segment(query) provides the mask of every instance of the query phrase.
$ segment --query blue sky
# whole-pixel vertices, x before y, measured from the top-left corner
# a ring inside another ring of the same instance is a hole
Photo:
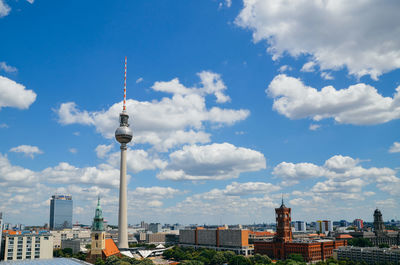
[[[0,136],[0,209],[9,223],[42,224],[48,222],[50,196],[55,193],[68,193],[74,197],[74,222],[90,223],[98,195],[102,196],[103,211],[110,223],[117,223],[119,171],[119,147],[113,136],[122,106],[124,56],[128,58],[127,88],[128,108],[134,139],[128,150],[129,196],[129,223],[148,222],[177,223],[239,223],[274,222],[274,210],[283,194],[293,213],[293,220],[346,219],[350,221],[359,217],[370,222],[375,206],[381,209],[385,220],[399,218],[400,177],[398,173],[400,146],[398,134],[400,113],[399,78],[400,69],[399,3],[393,0],[378,4],[373,1],[356,1],[351,5],[343,1],[263,1],[259,0],[153,1],[30,1],[0,0]]]

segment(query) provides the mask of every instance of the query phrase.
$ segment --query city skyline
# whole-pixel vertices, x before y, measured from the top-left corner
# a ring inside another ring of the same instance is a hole
[[[104,215],[110,224],[116,224],[118,215],[119,145],[113,137],[122,105],[124,58],[128,57],[127,88],[127,109],[134,138],[127,151],[128,197],[128,224],[141,222],[229,224],[274,222],[273,209],[279,206],[282,193],[287,205],[293,209],[292,220],[373,220],[373,211],[379,207],[385,220],[399,219],[400,180],[398,170],[400,152],[398,92],[400,71],[400,41],[396,33],[400,26],[397,16],[400,4],[388,1],[379,5],[371,1],[357,2],[351,7],[344,2],[291,2],[290,6],[281,1],[237,1],[223,0],[172,2],[149,1],[130,3],[116,1],[111,4],[74,1],[66,3],[48,3],[41,1],[0,1],[0,28],[5,40],[0,45],[0,74],[0,134],[3,140],[0,145],[0,209],[6,222],[42,225],[48,221],[50,200],[52,194],[71,194],[74,199],[73,222],[90,223],[97,198],[101,195]]]

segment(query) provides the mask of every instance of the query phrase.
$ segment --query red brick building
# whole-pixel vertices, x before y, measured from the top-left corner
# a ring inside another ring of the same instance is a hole
[[[306,262],[314,261],[325,260],[333,255],[333,250],[341,246],[347,246],[347,240],[308,239],[303,239],[294,241],[291,228],[291,208],[287,208],[284,204],[282,199],[282,205],[278,208],[275,209],[276,215],[277,229],[276,236],[270,241],[254,241],[254,253],[265,254],[274,259],[286,259],[291,254],[301,254]]]

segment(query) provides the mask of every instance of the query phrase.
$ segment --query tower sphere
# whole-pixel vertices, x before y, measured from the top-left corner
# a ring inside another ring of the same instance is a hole
[[[122,144],[125,143],[125,144],[130,142],[132,139],[132,135],[133,135],[132,131],[129,127],[125,126],[120,126],[115,132],[115,136],[117,141]]]

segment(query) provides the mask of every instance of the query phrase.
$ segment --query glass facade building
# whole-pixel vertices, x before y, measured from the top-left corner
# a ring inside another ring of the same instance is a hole
[[[72,196],[68,195],[53,195],[50,202],[50,230],[59,230],[67,228],[72,228],[72,221],[73,205]]]

